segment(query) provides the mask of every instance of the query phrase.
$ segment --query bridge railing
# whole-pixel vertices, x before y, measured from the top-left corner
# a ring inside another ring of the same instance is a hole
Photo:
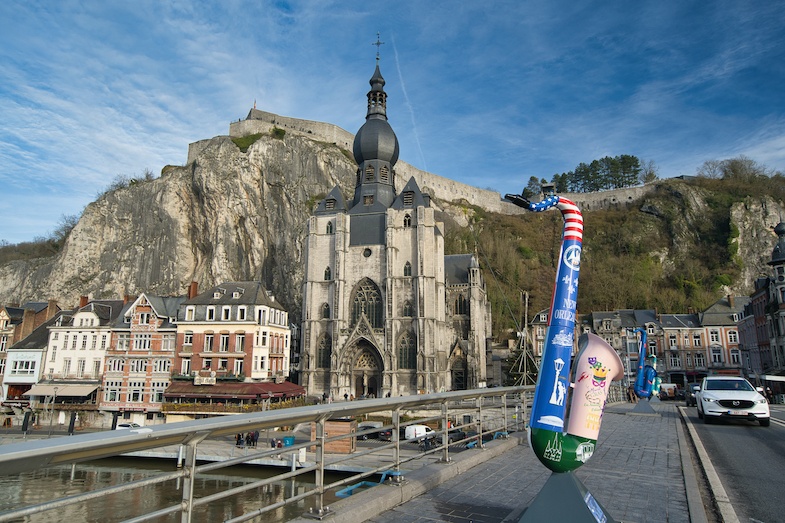
[[[122,493],[176,479],[182,491],[181,502],[134,516],[129,522],[150,521],[167,515],[180,514],[180,522],[190,522],[195,510],[201,506],[283,480],[290,480],[305,474],[315,474],[315,487],[291,495],[287,498],[227,520],[233,523],[250,520],[283,506],[311,498],[310,514],[319,519],[330,511],[325,504],[325,493],[371,476],[384,474],[392,481],[401,481],[405,463],[428,456],[443,462],[450,462],[450,454],[458,445],[480,449],[485,441],[524,429],[534,386],[480,389],[401,397],[342,402],[254,413],[230,415],[132,430],[111,431],[4,445],[0,446],[0,475],[11,475],[56,465],[73,464],[135,452],[179,445],[178,469],[174,471],[0,513],[0,522],[11,521],[27,516],[100,499],[110,494]],[[300,424],[312,424],[310,441],[287,445],[286,452],[303,454],[300,449],[310,451],[314,459],[296,462],[293,456],[291,468],[274,476],[201,497],[195,496],[194,483],[197,476],[221,469],[283,454],[279,447],[198,465],[200,445],[206,440],[259,430],[293,427]],[[329,421],[341,418],[358,419],[364,415],[385,420],[383,426],[342,434],[328,434],[326,427]],[[406,426],[425,423],[436,430],[415,452],[409,444],[403,453],[401,447]],[[390,430],[390,442],[369,448],[356,446],[356,438],[386,430]],[[331,483],[325,483],[325,469],[342,465],[348,470],[363,470]],[[327,451],[347,441],[353,451],[344,455]],[[352,467],[351,462],[359,458],[374,466]]]

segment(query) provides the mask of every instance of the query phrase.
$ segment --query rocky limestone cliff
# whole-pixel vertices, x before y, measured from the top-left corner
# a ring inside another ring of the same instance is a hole
[[[142,182],[106,194],[88,206],[59,253],[52,258],[13,262],[0,266],[0,304],[56,299],[64,308],[77,304],[80,294],[96,298],[114,298],[146,292],[164,295],[184,294],[190,281],[197,281],[202,289],[225,280],[261,280],[291,313],[293,321],[299,320],[306,222],[315,205],[336,184],[349,199],[353,193],[356,166],[349,152],[332,142],[320,141],[307,133],[286,132],[281,139],[267,133],[243,152],[226,136],[201,141],[189,153],[189,165],[165,168],[161,178]],[[587,210],[637,208],[662,222],[669,238],[666,246],[651,251],[668,272],[679,272],[679,261],[699,250],[710,206],[711,192],[684,181],[668,180],[638,188],[584,195],[566,195]],[[761,197],[733,205],[729,224],[742,274],[726,291],[743,294],[749,292],[754,278],[768,271],[767,262],[776,239],[771,230],[785,212],[783,202]],[[494,201],[491,210],[459,195],[473,193],[471,187],[419,171],[399,161],[396,183],[399,189],[413,175],[430,194],[447,227],[464,227],[478,216],[477,210],[519,214],[522,221],[531,215],[512,205]],[[587,226],[591,228],[591,216],[587,211]]]

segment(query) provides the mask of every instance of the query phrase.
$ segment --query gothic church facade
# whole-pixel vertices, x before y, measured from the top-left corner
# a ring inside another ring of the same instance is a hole
[[[472,254],[444,256],[444,225],[436,219],[429,195],[423,193],[412,177],[398,195],[395,188],[395,166],[399,152],[398,140],[387,120],[385,84],[377,62],[368,96],[367,120],[356,135],[352,150],[358,166],[354,196],[348,201],[336,187],[321,201],[308,223],[303,291],[303,317],[301,347],[301,383],[310,395],[328,395],[336,399],[404,395],[481,387],[485,386],[486,343],[491,333],[491,315],[482,273],[476,258]]]

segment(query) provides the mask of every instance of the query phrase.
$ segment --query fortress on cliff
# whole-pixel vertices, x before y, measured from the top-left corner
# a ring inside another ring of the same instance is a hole
[[[439,200],[458,203],[463,202],[480,207],[488,211],[504,214],[522,214],[526,211],[503,199],[499,192],[480,188],[454,181],[444,177],[418,169],[401,160],[396,165],[396,191],[402,190],[405,182],[414,177],[421,190]],[[316,140],[334,144],[343,149],[351,152],[354,140],[353,134],[333,124],[294,118],[283,116],[253,108],[244,120],[240,120],[230,123],[229,136],[233,138],[268,133],[275,127]],[[639,186],[591,193],[566,193],[562,195],[573,201],[584,211],[625,207],[639,199],[654,188],[654,183]],[[201,151],[211,140],[207,139],[189,144],[187,164],[193,162]],[[528,177],[521,174],[521,189],[525,186]]]

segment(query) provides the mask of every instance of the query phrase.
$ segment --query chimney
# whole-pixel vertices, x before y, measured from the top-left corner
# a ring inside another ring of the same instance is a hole
[[[734,296],[729,294],[727,297],[729,306],[732,310],[734,307],[735,301]]]
[[[187,297],[189,300],[195,298],[198,294],[198,282],[194,281],[192,281],[189,286],[188,288]]]
[[[35,323],[36,315],[35,311],[31,309],[24,309],[23,315],[22,326],[20,336],[20,340],[24,339],[32,333],[35,327]]]
[[[88,304],[89,300],[88,296],[84,295],[81,295],[79,300],[79,304],[78,308],[80,309],[84,307]]]
[[[48,321],[56,315],[59,310],[56,300],[50,299],[48,302],[46,314],[46,320]]]

